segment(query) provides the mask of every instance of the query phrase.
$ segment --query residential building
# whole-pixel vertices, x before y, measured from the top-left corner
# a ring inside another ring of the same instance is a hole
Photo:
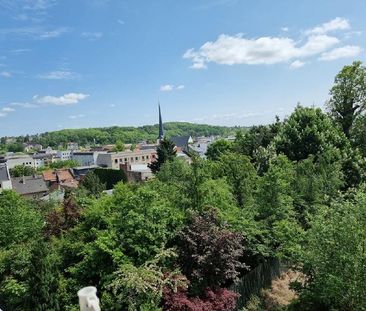
[[[11,155],[6,155],[7,165],[10,170],[16,166],[20,165],[34,167],[34,161],[32,157],[32,156],[24,154],[13,154]]]
[[[51,189],[54,190],[62,188],[77,188],[79,184],[77,180],[74,177],[69,169],[57,169],[55,170],[50,170],[43,172],[43,178],[44,180]]]
[[[97,164],[102,167],[106,167],[114,169],[120,169],[120,164],[144,164],[146,165],[150,163],[155,160],[156,156],[156,150],[152,149],[146,150],[140,150],[119,152],[100,154],[98,155]]]
[[[124,171],[126,175],[128,183],[129,182],[141,182],[146,181],[152,178],[154,178],[154,176],[147,164],[134,164],[122,163],[124,164],[120,164],[120,169]]]
[[[43,197],[47,195],[49,191],[45,181],[43,180],[42,176],[38,175],[36,176],[27,176],[12,178],[12,187],[14,191],[25,197],[33,198],[34,199],[38,199]]]
[[[83,179],[88,173],[95,170],[95,169],[99,167],[96,165],[92,165],[90,166],[86,166],[74,167],[70,169],[75,179],[79,181]]]
[[[191,136],[173,136],[175,137],[171,137],[170,139],[174,144],[177,148],[177,152],[183,151],[184,152],[188,152],[189,150],[190,145],[193,144],[193,140]]]
[[[79,149],[78,143],[74,142],[69,142],[67,145],[67,150],[74,151]]]
[[[1,158],[0,161],[0,193],[4,190],[8,190],[12,189],[12,185],[10,176],[6,161],[4,158]]]
[[[57,157],[62,161],[71,160],[71,150],[61,150],[57,151]]]
[[[25,145],[24,147],[24,151],[27,152],[27,153],[41,150],[43,147],[43,146],[39,144],[30,143],[28,144],[23,144]]]
[[[54,161],[54,157],[53,154],[39,153],[40,154],[35,154],[31,157],[33,157],[34,168],[38,169],[49,165]]]
[[[83,152],[79,151],[73,151],[71,154],[71,159],[76,161],[81,166],[88,166],[97,164],[97,160],[98,156],[101,152],[91,151],[87,151]]]

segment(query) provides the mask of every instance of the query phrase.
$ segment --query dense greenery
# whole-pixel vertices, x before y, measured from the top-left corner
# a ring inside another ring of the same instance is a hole
[[[236,310],[238,295],[230,289],[232,284],[264,263],[279,259],[303,274],[303,281],[292,284],[298,294],[292,303],[273,310],[365,310],[366,272],[366,175],[364,139],[360,133],[364,133],[364,115],[360,114],[352,124],[348,135],[340,119],[317,108],[308,108],[298,105],[290,116],[282,122],[278,120],[267,126],[257,126],[248,131],[239,131],[234,142],[217,141],[209,148],[206,161],[192,155],[191,164],[174,156],[168,140],[160,146],[162,159],[153,179],[141,184],[116,183],[112,195],[101,194],[104,184],[97,172],[88,175],[78,190],[67,193],[63,203],[45,203],[28,201],[11,191],[5,191],[0,194],[0,308],[7,310],[77,310],[77,291],[84,286],[97,286],[102,310],[203,311]]]
[[[74,142],[79,144],[79,146],[102,144],[117,144],[116,149],[119,151],[125,149],[124,144],[134,144],[143,141],[147,141],[155,143],[158,136],[158,125],[146,125],[139,127],[116,127],[77,129],[68,129],[29,136],[30,135],[16,137],[14,142],[6,143],[6,139],[4,136],[0,142],[0,150],[16,152],[21,152],[24,148],[22,144],[30,141],[33,143],[38,143],[45,147],[50,146],[56,148],[60,146],[66,147],[67,142]],[[190,135],[194,137],[201,136],[226,136],[235,132],[235,128],[220,126],[205,125],[182,122],[169,122],[164,124],[165,133],[167,137]]]

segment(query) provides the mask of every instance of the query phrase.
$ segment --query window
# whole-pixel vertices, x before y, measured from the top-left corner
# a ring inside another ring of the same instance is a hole
[[[146,157],[142,156],[142,160],[145,160],[145,158]]]
[[[115,159],[115,163],[118,164],[118,159]]]
[[[135,157],[135,160],[138,161],[138,157]]]
[[[124,160],[121,158],[118,160],[121,162]]]
[[[149,159],[149,155],[148,156],[147,154],[146,159]]]
[[[129,160],[126,158],[123,160],[126,162]]]

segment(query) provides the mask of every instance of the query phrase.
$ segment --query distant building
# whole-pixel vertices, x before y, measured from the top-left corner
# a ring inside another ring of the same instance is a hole
[[[63,161],[70,160],[71,158],[71,151],[69,150],[61,150],[57,151],[57,156],[59,159],[59,160]]]
[[[173,136],[175,137],[171,137],[170,139],[178,149],[177,151],[179,152],[181,151],[188,152],[189,150],[190,145],[193,144],[193,140],[191,136]]]
[[[100,152],[92,151],[87,151],[83,152],[79,151],[73,151],[71,154],[71,159],[74,160],[79,163],[80,166],[88,166],[97,164],[97,159]]]
[[[131,164],[129,165],[138,164],[143,164],[147,165],[156,159],[156,149],[148,149],[146,150],[142,150],[118,152],[110,153],[98,154],[97,165],[104,167],[115,169],[120,169],[120,164]]]
[[[54,190],[62,188],[77,188],[79,184],[72,174],[69,169],[57,169],[53,170],[50,170],[43,172],[43,179],[47,184],[47,186]]]
[[[1,158],[0,161],[0,193],[4,190],[8,190],[12,189],[12,185],[9,172],[6,161],[4,158]]]
[[[73,175],[75,179],[79,181],[83,179],[88,173],[94,171],[94,170],[99,167],[96,165],[92,165],[90,166],[86,166],[74,167],[69,170],[71,170]]]
[[[11,169],[15,167],[20,165],[34,167],[34,161],[32,156],[24,154],[14,154],[6,156],[7,164],[8,168]]]
[[[14,191],[25,197],[33,198],[34,199],[38,199],[43,197],[47,195],[49,191],[45,181],[43,180],[42,176],[23,176],[25,177],[20,177],[12,178],[12,187]]]
[[[78,143],[73,142],[69,142],[68,144],[67,142],[67,150],[74,151],[79,149]]]
[[[28,153],[28,152],[32,152],[41,150],[43,148],[42,145],[38,144],[31,143],[27,144],[24,144],[24,151]]]
[[[141,182],[146,181],[154,177],[153,173],[151,171],[146,164],[136,164],[132,165],[127,163],[123,163],[125,164],[120,164],[120,169],[123,170],[126,175],[128,183],[129,182]]]
[[[49,165],[53,162],[54,158],[53,154],[39,153],[32,156],[34,165],[34,168],[38,169]]]

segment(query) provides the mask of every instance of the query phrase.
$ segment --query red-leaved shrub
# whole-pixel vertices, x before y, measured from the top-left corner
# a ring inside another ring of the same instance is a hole
[[[225,288],[222,288],[215,291],[210,289],[206,289],[203,298],[195,297],[189,297],[186,290],[180,288],[176,293],[169,289],[164,290],[163,301],[163,310],[168,311],[230,311],[235,310],[238,294]]]

